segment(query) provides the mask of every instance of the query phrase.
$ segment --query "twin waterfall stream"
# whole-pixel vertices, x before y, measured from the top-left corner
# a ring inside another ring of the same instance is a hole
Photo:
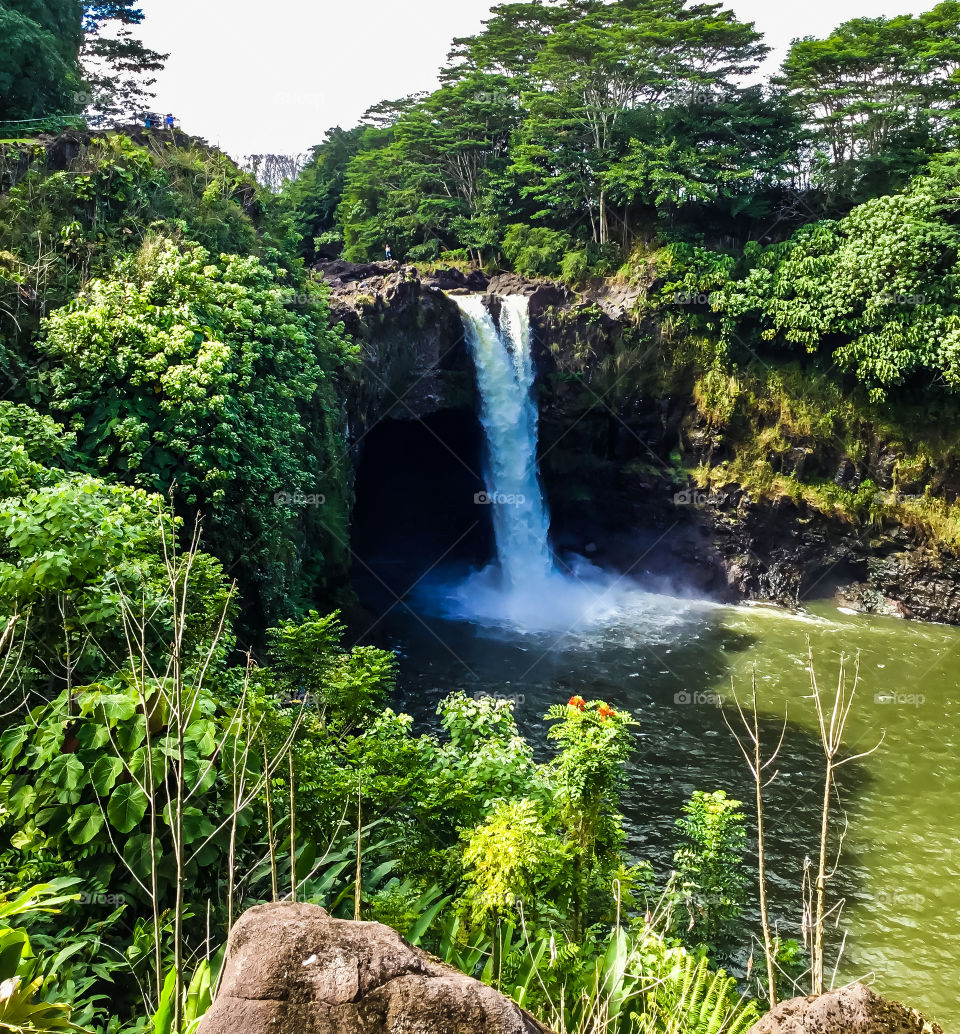
[[[495,540],[503,587],[513,593],[542,586],[554,570],[549,540],[550,519],[540,485],[537,462],[538,412],[533,390],[536,372],[532,357],[528,298],[516,295],[502,297],[499,330],[481,295],[453,296],[461,312],[467,338],[475,363],[481,398],[480,417],[486,441],[486,502],[491,505]]]
[[[605,572],[578,555],[557,556],[549,544],[550,517],[541,486],[538,465],[538,409],[534,391],[536,372],[532,351],[529,299],[519,295],[499,296],[499,328],[481,294],[450,296],[459,308],[476,371],[485,448],[484,481],[487,490],[476,498],[477,504],[490,506],[497,558],[488,566],[445,592],[446,615],[488,626],[508,627],[523,633],[572,633],[584,628],[616,622],[628,614],[634,620],[638,611],[663,610],[663,598],[641,590],[633,579]]]

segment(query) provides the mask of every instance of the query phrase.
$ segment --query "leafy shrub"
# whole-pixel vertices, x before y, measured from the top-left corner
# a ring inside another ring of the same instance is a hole
[[[506,257],[516,271],[529,276],[550,276],[559,274],[564,256],[570,250],[571,239],[568,234],[544,227],[537,227],[524,224],[514,224],[508,227],[502,242],[502,249]]]
[[[728,798],[723,791],[708,792],[697,791],[684,806],[684,816],[676,822],[685,843],[675,854],[682,909],[677,912],[675,923],[687,942],[699,942],[723,951],[731,945],[733,930],[743,910],[747,880],[744,872],[743,857],[746,841],[745,822],[741,802]]]
[[[734,259],[685,245],[672,249],[680,279],[669,278],[660,296],[669,306],[679,299],[689,323],[714,330],[732,353],[741,341],[752,341],[757,350],[766,342],[786,349],[829,354],[841,368],[853,374],[876,403],[888,398],[895,389],[932,377],[954,391],[960,388],[960,307],[956,300],[960,284],[960,230],[957,225],[956,183],[960,175],[953,165],[944,164],[933,174],[921,177],[903,192],[868,200],[840,220],[815,222],[802,227],[789,240],[763,248],[752,244],[744,254],[745,271],[736,271]]]
[[[315,558],[303,573],[308,580],[325,552],[328,563],[343,555],[346,522],[341,447],[329,422],[327,377],[352,353],[338,332],[326,328],[327,311],[316,288],[294,296],[276,271],[252,257],[224,256],[215,259],[201,246],[152,237],[137,254],[118,261],[109,278],[90,281],[82,297],[49,317],[42,347],[53,367],[49,380],[55,410],[69,416],[81,456],[95,472],[106,470],[139,487],[165,492],[173,487],[182,512],[206,516],[206,545],[260,587],[267,613],[276,614],[287,596],[310,591],[312,584],[297,584],[289,544],[294,532],[311,540]],[[299,493],[308,504],[296,504]]]
[[[60,880],[53,883],[36,885],[15,894],[0,894],[0,1031],[16,1034],[44,1034],[49,1031],[78,1030],[71,1021],[72,1008],[68,1003],[48,1000],[56,991],[42,973],[41,963],[34,954],[26,928],[12,925],[12,920],[29,913],[44,912],[58,912],[61,905],[76,899],[77,895],[63,892],[77,884],[77,880]]]
[[[366,726],[375,716],[394,682],[395,661],[392,655],[374,647],[357,646],[347,653],[338,649],[345,631],[337,612],[323,616],[311,610],[301,621],[285,620],[269,632],[271,672],[292,698],[309,694],[322,722],[339,731],[352,730]]]
[[[13,614],[22,614],[29,631],[19,675],[25,689],[46,693],[50,676],[66,677],[65,658],[69,658],[70,678],[79,685],[125,666],[130,652],[123,621],[123,595],[135,595],[154,611],[155,618],[141,644],[150,663],[160,663],[170,635],[167,572],[163,559],[163,540],[175,541],[179,526],[162,499],[144,491],[46,465],[70,454],[73,439],[52,421],[13,403],[0,402],[0,461],[6,462],[6,477],[0,480],[0,618],[5,623]],[[210,556],[198,552],[193,572],[193,586],[184,647],[185,656],[192,656],[206,644],[227,603],[228,590],[221,565]]]
[[[745,1034],[761,1017],[755,1003],[745,1001],[737,994],[736,981],[722,970],[712,973],[705,958],[675,950],[663,952],[650,973],[652,987],[643,994],[644,1012],[630,1016],[637,1023],[636,1034]]]
[[[585,248],[568,252],[564,257],[561,264],[561,273],[562,279],[571,284],[576,284],[581,282],[586,278],[589,267],[589,257]]]

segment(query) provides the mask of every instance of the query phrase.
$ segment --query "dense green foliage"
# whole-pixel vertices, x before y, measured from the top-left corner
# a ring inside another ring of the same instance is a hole
[[[811,130],[812,173],[831,191],[856,199],[877,195],[901,185],[924,165],[931,154],[956,147],[957,58],[960,53],[960,4],[947,0],[926,13],[888,18],[857,18],[841,25],[824,40],[808,38],[795,42],[783,66],[783,78],[791,100],[806,111]]]
[[[380,104],[355,131],[333,130],[284,201],[326,249],[341,243],[345,259],[381,258],[386,244],[401,259],[507,266],[531,276],[561,277],[572,283],[617,272],[644,276],[630,261],[658,237],[670,256],[662,303],[681,293],[681,323],[712,336],[720,363],[740,362],[743,356],[824,353],[880,402],[892,390],[931,382],[953,392],[956,153],[956,60],[960,50],[960,4],[946,0],[924,14],[853,19],[823,39],[796,40],[779,73],[763,86],[738,85],[767,53],[758,32],[722,7],[671,0],[624,0],[613,4],[576,0],[537,0],[496,6],[479,35],[455,41],[439,90],[427,96]]]
[[[863,450],[864,426],[925,394],[942,401],[960,386],[955,108],[960,3],[947,0],[925,15],[853,20],[825,39],[795,42],[775,82],[743,86],[767,53],[757,30],[720,5],[671,0],[530,0],[496,6],[480,34],[456,41],[435,93],[377,104],[358,128],[330,130],[298,179],[272,198],[222,154],[194,144],[98,133],[64,169],[48,169],[46,149],[27,143],[5,150],[0,208],[0,903],[0,1030],[62,1029],[69,1018],[102,1031],[185,1031],[207,1002],[230,921],[249,903],[284,897],[319,902],[340,915],[382,920],[459,967],[499,987],[564,1032],[604,1029],[621,1034],[742,1034],[759,1016],[718,963],[742,977],[751,902],[742,860],[749,839],[742,806],[721,792],[695,792],[678,821],[673,873],[628,854],[620,799],[639,716],[576,695],[549,708],[539,749],[521,735],[509,703],[450,690],[429,729],[388,707],[398,660],[375,646],[347,646],[337,607],[348,585],[350,487],[341,378],[359,360],[305,263],[329,255],[476,264],[571,282],[616,275],[641,286],[635,323],[594,372],[595,402],[681,370],[712,427],[738,427],[752,445],[697,477],[755,483],[869,519],[876,515],[875,486],[804,482],[773,467],[795,438]],[[143,101],[143,76],[160,63],[128,34],[143,16],[134,3],[0,2],[0,119],[49,114],[94,89],[103,119],[121,119]],[[932,463],[930,441],[913,442],[908,467]],[[80,71],[82,59],[106,68],[100,79]],[[956,513],[939,514],[959,545]],[[574,391],[580,371],[558,371]]]
[[[740,863],[746,844],[745,822],[740,802],[730,800],[721,790],[711,794],[697,790],[684,809],[684,817],[676,822],[685,842],[675,855],[679,889],[687,914],[687,931],[704,942],[729,949],[735,941],[734,934],[744,906],[746,882]]]
[[[319,575],[326,561],[320,543],[331,541],[320,514],[328,496],[332,504],[343,489],[342,458],[334,448],[317,449],[317,442],[331,442],[339,424],[335,400],[321,385],[349,352],[341,338],[325,326],[325,311],[318,293],[305,293],[297,308],[291,308],[284,276],[253,257],[225,256],[215,262],[205,248],[149,237],[138,254],[123,259],[103,278],[89,281],[81,298],[50,316],[39,349],[50,362],[50,391],[52,410],[69,417],[80,451],[93,470],[107,469],[144,488],[163,491],[173,486],[181,514],[207,514],[206,541],[229,565],[259,580],[262,601],[271,613],[280,610],[291,587],[294,544],[291,525],[314,545],[312,563]],[[292,499],[299,496],[318,501],[297,514]]]
[[[269,216],[270,201],[221,154],[169,147],[145,149],[113,136],[95,140],[68,172],[49,174],[39,164],[0,199],[0,365],[10,382],[12,394],[69,423],[76,443],[63,459],[71,468],[173,496],[188,527],[202,515],[208,544],[240,581],[254,626],[292,612],[300,601],[344,578],[347,498],[342,437],[343,416],[333,381],[356,352],[329,323],[322,293],[302,269],[284,226]]]
[[[38,127],[55,127],[64,116],[79,116],[88,108],[95,123],[128,121],[136,116],[150,98],[151,74],[161,69],[166,56],[147,49],[130,28],[143,22],[144,14],[134,0],[111,0],[105,3],[91,3],[80,0],[4,0],[0,5],[0,37],[5,42],[0,57],[0,139],[11,129],[29,131],[33,122]]]
[[[302,238],[306,254],[311,258],[326,247],[338,251],[344,237],[336,224],[336,213],[343,197],[345,172],[350,161],[357,153],[364,130],[361,126],[346,132],[338,127],[327,131],[324,143],[315,148],[312,156],[296,179],[286,184],[284,201],[291,213],[293,225]]]
[[[75,0],[4,0],[0,5],[0,37],[4,40],[0,55],[0,123],[13,120],[41,118],[51,114],[74,113],[77,109],[73,94],[80,89],[80,75],[77,57],[82,37],[80,4]]]
[[[902,192],[866,201],[841,220],[811,223],[786,241],[763,248],[751,246],[740,263],[705,249],[680,246],[672,251],[665,301],[683,306],[698,300],[692,322],[715,333],[727,352],[735,355],[743,342],[759,351],[767,344],[826,356],[857,377],[876,401],[902,385],[941,385],[955,391],[960,381],[957,360],[957,263],[960,256],[960,238],[956,229],[958,169],[953,161],[942,163]]]
[[[388,243],[398,257],[416,261],[471,257],[490,264],[502,257],[523,271],[556,275],[560,261],[518,261],[517,225],[534,235],[565,234],[567,249],[590,249],[589,266],[601,272],[615,254],[655,228],[727,238],[792,228],[807,214],[832,211],[903,186],[935,155],[955,147],[955,65],[960,43],[960,6],[948,0],[923,15],[856,19],[839,27],[827,40],[805,39],[794,43],[779,75],[763,87],[740,85],[768,52],[757,31],[718,4],[695,4],[681,0],[536,0],[497,5],[479,35],[456,41],[439,90],[425,97],[377,105],[357,130],[333,130],[288,196],[304,223],[312,216],[325,244],[342,241],[346,259],[379,258]]]
[[[52,427],[25,408],[3,403],[3,451],[21,468],[16,485],[5,488],[0,504],[0,614],[4,623],[23,609],[30,612],[31,657],[23,675],[29,687],[44,695],[60,692],[58,686],[66,678],[64,652],[69,656],[70,677],[80,682],[99,674],[107,663],[118,665],[127,658],[128,645],[123,625],[122,596],[136,592],[152,607],[160,604],[168,584],[162,557],[162,537],[175,531],[160,499],[141,490],[110,484],[98,478],[43,467],[30,461],[31,450],[17,434],[25,431],[51,435]],[[192,651],[218,619],[216,610],[226,602],[222,571],[212,558],[202,557],[195,567],[196,582],[203,587],[203,605],[191,612],[186,647]],[[149,660],[156,660],[163,648],[165,629],[156,624],[144,644]]]
[[[795,121],[776,95],[735,86],[735,77],[755,68],[766,51],[753,27],[712,5],[689,6],[682,0],[609,4],[579,2],[500,4],[479,36],[457,41],[440,89],[427,97],[377,106],[353,137],[334,130],[288,197],[299,211],[313,194],[312,211],[323,212],[327,241],[342,237],[346,259],[378,258],[389,243],[396,255],[418,261],[459,254],[485,260],[498,255],[508,226],[525,222],[545,232],[560,231],[603,248],[613,242],[628,243],[636,221],[712,204],[729,213],[753,204],[764,210],[762,199],[798,136]],[[746,152],[754,159],[750,168],[735,168]],[[339,195],[335,226],[329,213]],[[531,271],[558,272],[555,262],[543,268]]]

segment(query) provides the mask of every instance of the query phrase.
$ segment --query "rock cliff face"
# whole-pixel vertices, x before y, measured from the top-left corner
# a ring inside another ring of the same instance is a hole
[[[476,381],[457,306],[444,295],[444,288],[467,289],[466,279],[424,281],[413,270],[386,263],[359,265],[331,261],[319,267],[331,290],[330,301],[333,319],[342,322],[350,335],[362,348],[362,364],[346,387],[351,438],[355,443],[375,421],[419,419],[445,409],[472,408],[475,404]],[[487,281],[482,277],[476,288],[483,289]]]
[[[492,278],[450,270],[428,275],[391,263],[353,264],[329,261],[318,267],[330,286],[332,310],[363,349],[363,361],[347,388],[355,464],[360,462],[365,432],[381,421],[422,419],[438,413],[473,415],[477,406],[476,382],[458,311],[447,292],[485,292],[495,318],[502,294],[519,293],[529,297],[541,416],[541,469],[557,547],[590,555],[596,562],[643,576],[667,579],[726,600],[748,599],[794,606],[804,599],[833,596],[850,609],[960,624],[960,559],[950,549],[933,544],[920,528],[885,518],[854,521],[790,496],[755,498],[736,481],[701,492],[684,477],[683,469],[716,464],[728,446],[699,411],[692,384],[658,385],[655,371],[662,357],[635,315],[639,286],[597,283],[575,292],[562,285],[505,274]],[[892,454],[879,439],[855,462],[833,443],[803,443],[771,457],[778,473],[800,476],[814,464],[843,489],[853,491],[869,480],[881,491],[890,491]]]
[[[222,985],[212,1006],[201,1023],[197,1034],[550,1034],[549,1030],[492,988],[443,965],[403,940],[395,931],[379,924],[336,920],[318,906],[306,904],[268,904],[253,907],[240,918],[231,933]]]
[[[886,1001],[861,984],[856,984],[816,997],[797,998],[783,1002],[751,1028],[748,1034],[944,1034],[939,1026],[923,1019],[918,1013],[897,1003]]]

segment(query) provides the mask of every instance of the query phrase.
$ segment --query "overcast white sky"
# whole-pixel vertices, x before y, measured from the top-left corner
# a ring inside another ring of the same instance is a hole
[[[147,45],[171,55],[157,86],[156,109],[177,114],[184,129],[219,145],[235,156],[251,153],[299,153],[321,140],[326,127],[353,125],[367,108],[381,100],[432,88],[453,38],[477,32],[493,0],[241,0],[142,0],[147,17],[141,33]],[[741,19],[753,20],[776,51],[775,65],[792,38],[823,34],[847,18],[925,11],[936,4],[931,0],[727,0]]]

